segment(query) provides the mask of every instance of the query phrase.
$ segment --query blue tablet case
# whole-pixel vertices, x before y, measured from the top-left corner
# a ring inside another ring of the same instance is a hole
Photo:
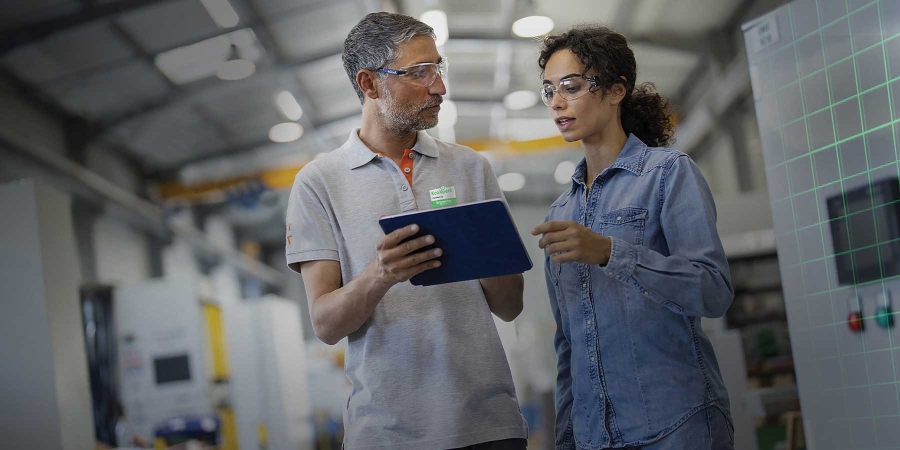
[[[418,211],[380,218],[379,223],[385,233],[416,223],[420,228],[418,233],[410,239],[429,234],[435,236],[435,243],[422,249],[441,248],[444,253],[438,258],[442,264],[437,268],[427,270],[409,279],[413,285],[426,286],[522,273],[532,268],[532,263],[505,203],[498,199],[489,200],[429,210]]]

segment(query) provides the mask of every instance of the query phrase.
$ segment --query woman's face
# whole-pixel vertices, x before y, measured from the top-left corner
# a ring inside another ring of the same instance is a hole
[[[582,89],[590,86],[588,81],[582,77],[584,66],[576,55],[566,48],[554,53],[547,62],[544,72],[544,85],[551,84],[558,89],[549,106],[550,113],[565,140],[571,142],[599,137],[612,125],[619,124],[619,106],[624,92],[620,84],[605,94],[601,89],[593,89],[572,100],[566,100],[558,93],[567,89],[573,94],[580,85]],[[596,71],[592,70],[584,75],[590,77],[596,75]],[[616,95],[621,89],[622,95]]]

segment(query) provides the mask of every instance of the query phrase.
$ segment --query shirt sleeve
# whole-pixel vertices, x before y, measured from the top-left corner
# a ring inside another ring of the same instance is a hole
[[[660,219],[662,231],[669,249],[667,256],[643,246],[634,245],[613,237],[610,260],[603,270],[607,275],[632,285],[642,294],[674,311],[688,316],[721,317],[733,301],[734,293],[726,257],[716,227],[716,212],[712,194],[698,167],[685,155],[680,155],[668,168],[661,187],[663,194]]]
[[[286,216],[286,259],[289,266],[295,263],[317,260],[331,260],[340,261],[338,248],[334,235],[334,225],[327,211],[326,203],[311,185],[305,172],[301,170],[295,179],[288,201]],[[299,270],[292,266],[292,270]]]

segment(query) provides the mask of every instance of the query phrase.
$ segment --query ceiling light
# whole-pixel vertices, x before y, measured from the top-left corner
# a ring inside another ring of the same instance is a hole
[[[538,102],[538,97],[537,93],[530,90],[521,90],[519,91],[511,92],[504,97],[504,106],[510,110],[521,110],[529,108],[537,104]]]
[[[543,35],[548,33],[553,30],[554,25],[553,21],[549,17],[543,16],[530,16],[519,19],[513,23],[512,30],[515,35],[522,37],[534,37]]]
[[[420,20],[431,27],[434,31],[436,37],[435,44],[439,47],[445,44],[449,36],[447,17],[444,11],[438,10],[431,10],[424,13],[420,16]]]
[[[521,190],[525,186],[526,180],[524,175],[520,173],[505,173],[507,174],[500,175],[497,180],[501,190],[509,192],[510,191],[514,191]]]
[[[240,59],[237,54],[237,47],[232,44],[229,58],[220,66],[216,73],[217,77],[223,80],[230,81],[243,79],[255,74],[256,67],[254,63],[244,59]]]
[[[213,76],[221,69],[224,61],[234,59],[240,59],[256,63],[262,59],[263,51],[251,29],[240,29],[192,44],[167,51],[156,55],[154,62],[161,72],[175,84],[182,85]],[[236,63],[240,65],[248,66],[244,63]]]
[[[554,177],[555,181],[559,184],[565,185],[570,183],[573,175],[576,168],[576,164],[571,161],[561,161],[555,170]]]
[[[440,105],[441,109],[439,112],[438,121],[441,127],[451,127],[455,125],[458,118],[458,114],[456,104],[452,101],[446,100]]]
[[[276,96],[276,103],[279,108],[286,118],[292,121],[296,121],[301,118],[303,111],[296,99],[289,91],[283,91]]]
[[[200,0],[200,1],[217,25],[222,28],[231,28],[237,25],[240,19],[238,15],[228,0]]]
[[[277,143],[284,143],[298,140],[303,134],[303,128],[299,124],[292,122],[285,122],[273,126],[269,131],[268,135],[270,140]]]
[[[254,63],[246,60],[238,59],[226,61],[219,69],[216,74],[218,78],[228,81],[240,80],[249,77],[254,74],[256,68]]]

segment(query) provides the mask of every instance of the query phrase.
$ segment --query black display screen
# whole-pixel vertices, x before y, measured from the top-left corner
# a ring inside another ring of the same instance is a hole
[[[190,380],[191,377],[189,363],[189,358],[187,354],[154,359],[154,365],[156,381],[157,385],[166,383]]]
[[[827,199],[827,204],[834,248],[838,280],[841,285],[850,285],[868,282],[900,274],[900,201],[900,185],[897,178],[887,178]]]

